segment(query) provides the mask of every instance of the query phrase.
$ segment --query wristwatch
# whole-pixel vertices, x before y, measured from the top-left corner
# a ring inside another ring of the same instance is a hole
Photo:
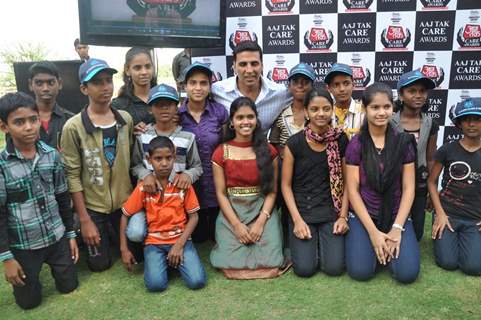
[[[398,229],[402,231],[403,233],[405,230],[405,228],[401,225],[396,223],[392,225],[392,228]]]

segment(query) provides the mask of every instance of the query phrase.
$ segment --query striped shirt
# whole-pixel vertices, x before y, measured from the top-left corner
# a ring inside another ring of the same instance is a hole
[[[282,147],[284,147],[287,141],[291,136],[304,129],[304,122],[300,127],[294,123],[294,115],[292,111],[292,104],[286,107],[276,120],[273,125],[269,135],[269,142],[273,144],[278,144]]]
[[[261,123],[263,132],[266,134],[285,106],[289,104],[293,99],[285,86],[274,82],[265,77],[261,77],[261,90],[255,102]],[[243,95],[239,90],[237,84],[237,77],[233,76],[225,80],[214,83],[211,90],[215,101],[224,105],[229,113],[231,104],[235,99]]]
[[[347,135],[349,139],[359,132],[364,120],[365,114],[363,110],[361,101],[352,99],[349,108],[347,110],[334,105],[334,111],[332,119],[332,123],[333,127],[338,127],[342,128]]]
[[[170,177],[171,180],[178,173],[186,173],[191,179],[192,183],[194,183],[199,179],[202,174],[202,164],[199,156],[194,134],[181,129],[183,128],[178,125],[174,132],[169,135],[157,132],[154,123],[150,125],[148,125],[145,132],[137,136],[132,157],[132,161],[133,165],[132,174],[139,179],[142,180],[154,170],[147,160],[148,150],[148,146],[151,140],[159,135],[169,137],[176,147],[176,157],[173,170]]]
[[[37,150],[34,159],[27,159],[15,148],[11,139],[7,139],[7,146],[0,154],[0,229],[1,237],[0,262],[14,257],[8,249],[33,250],[47,247],[57,242],[65,235],[69,238],[76,237],[72,225],[67,226],[67,234],[66,227],[63,222],[56,196],[62,194],[66,194],[68,190],[63,168],[59,154],[55,149],[40,141],[36,143]]]

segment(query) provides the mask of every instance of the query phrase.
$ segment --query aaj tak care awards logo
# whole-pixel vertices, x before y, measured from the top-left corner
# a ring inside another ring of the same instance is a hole
[[[435,63],[436,58],[436,54],[433,52],[428,52],[426,55],[425,62],[420,69],[421,73],[428,78],[429,78],[435,82],[437,88],[438,87],[443,83],[445,77],[445,73],[442,67],[437,66]]]
[[[350,66],[352,70],[353,74],[353,80],[354,88],[355,90],[359,90],[364,88],[368,85],[371,80],[371,72],[368,67],[364,68],[362,65],[362,60],[361,55],[357,53],[353,53],[352,56],[351,60],[352,64]]]
[[[258,38],[255,32],[252,32],[247,29],[247,22],[245,18],[238,18],[237,27],[234,32],[230,35],[229,40],[229,46],[233,51],[237,45],[241,42],[247,41],[251,41],[258,42]]]
[[[333,32],[327,28],[323,27],[323,19],[321,15],[314,15],[313,22],[314,26],[307,31],[304,36],[304,43],[306,47],[307,47],[309,51],[330,51],[330,47],[333,45],[334,39]]]
[[[447,7],[451,0],[420,0],[421,3],[423,7],[423,9],[430,9],[435,10],[447,8]]]
[[[210,57],[204,57],[199,61],[201,62],[209,67],[212,71],[212,75],[211,79],[212,83],[223,80],[222,74],[216,70],[214,68],[214,64]]]
[[[367,11],[372,4],[373,2],[373,0],[344,0],[342,1],[348,12],[349,11]]]
[[[480,16],[479,11],[475,10],[470,12],[469,19],[469,23],[467,23],[462,27],[459,30],[457,34],[457,41],[462,49],[481,49],[481,27],[479,22]]]
[[[268,71],[267,78],[277,83],[281,83],[287,85],[289,75],[289,71],[285,63],[286,63],[286,58],[282,55],[276,55],[275,61],[275,65],[273,69]]]
[[[265,4],[270,13],[290,13],[295,4],[295,0],[265,0]]]
[[[392,24],[383,30],[381,36],[381,42],[386,50],[395,49],[406,49],[411,40],[411,33],[408,28],[401,25],[401,18],[398,12],[393,12],[391,20]]]

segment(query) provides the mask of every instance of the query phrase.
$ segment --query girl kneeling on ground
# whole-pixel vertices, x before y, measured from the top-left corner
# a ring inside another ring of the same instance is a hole
[[[415,181],[415,168],[416,150],[412,135],[399,132],[389,124],[393,111],[392,90],[386,84],[374,83],[365,90],[362,99],[367,121],[363,124],[360,135],[354,136],[347,148],[345,157],[346,165],[346,177],[351,213],[349,219],[349,232],[346,237],[346,266],[348,274],[356,280],[368,280],[374,276],[378,264],[388,265],[394,279],[402,283],[410,283],[416,280],[420,267],[420,254],[411,220],[408,217],[414,197]]]

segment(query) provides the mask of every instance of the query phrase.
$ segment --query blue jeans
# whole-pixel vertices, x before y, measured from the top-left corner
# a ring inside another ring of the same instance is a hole
[[[346,266],[347,272],[351,278],[361,281],[370,280],[375,274],[377,265],[377,259],[368,234],[361,221],[351,213],[348,221],[350,229],[346,236]],[[390,261],[388,266],[394,279],[401,283],[411,283],[416,280],[420,269],[420,253],[418,245],[411,220],[409,218],[404,225],[405,230],[402,234],[399,257]]]
[[[147,235],[147,227],[146,216],[145,211],[142,210],[130,217],[127,226],[126,231],[126,236],[130,241],[138,243],[142,243]]]
[[[169,252],[173,245],[167,244],[163,245],[146,245],[144,248],[144,281],[148,291],[157,292],[164,291],[168,285],[168,278],[167,271],[168,267],[167,258]],[[178,267],[181,277],[189,289],[199,289],[205,286],[207,279],[205,271],[195,248],[190,239],[185,244],[183,250],[183,263]]]
[[[469,275],[481,276],[481,233],[479,230],[480,226],[475,225],[480,221],[471,219],[459,218],[450,216],[449,220],[454,232],[452,232],[447,228],[444,229],[441,239],[434,240],[434,252],[437,265],[444,269],[450,270],[461,269],[461,271]]]

